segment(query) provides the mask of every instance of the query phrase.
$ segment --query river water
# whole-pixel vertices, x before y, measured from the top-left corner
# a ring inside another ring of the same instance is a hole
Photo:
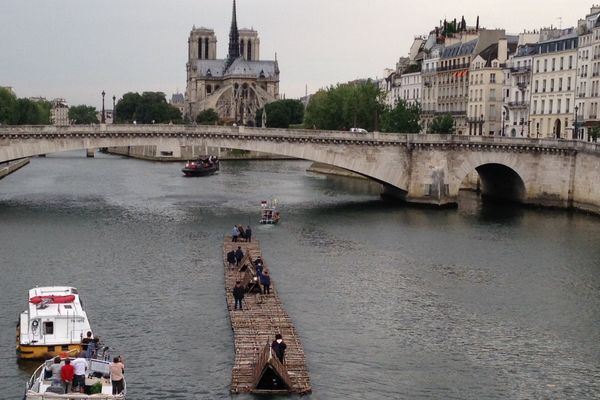
[[[253,224],[281,298],[303,341],[314,391],[309,399],[595,399],[600,398],[600,217],[481,203],[474,194],[462,194],[458,210],[415,209],[381,202],[377,187],[358,180],[325,177],[304,172],[309,164],[303,161],[223,162],[220,174],[206,178],[182,178],[179,164],[152,163],[104,155],[88,160],[79,151],[34,159],[28,167],[0,181],[0,291],[0,399],[20,399],[32,366],[15,362],[14,329],[18,315],[26,305],[27,289],[37,285],[72,285],[80,289],[94,330],[126,359],[129,399],[228,399],[233,357],[233,340],[225,302],[221,253],[222,238],[234,223]],[[278,198],[284,216],[279,227],[256,226],[260,199]],[[244,400],[253,396],[232,396]]]

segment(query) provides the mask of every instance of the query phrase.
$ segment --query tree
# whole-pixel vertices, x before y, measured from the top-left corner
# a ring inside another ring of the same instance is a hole
[[[320,91],[313,95],[306,110],[305,126],[329,130],[348,130],[352,127],[359,127],[371,130],[378,128],[379,116],[383,110],[382,99],[382,93],[376,84],[369,80],[357,83],[342,84]]]
[[[17,117],[17,99],[15,95],[9,90],[4,88],[0,88],[0,124],[14,124]]]
[[[212,108],[201,111],[196,118],[196,122],[199,124],[208,125],[215,125],[219,120],[219,116],[217,112],[213,109]]]
[[[15,124],[20,125],[35,125],[50,124],[50,104],[45,101],[33,101],[26,98],[20,98],[17,100],[16,117]]]
[[[446,114],[442,116],[436,116],[432,121],[430,125],[429,129],[431,133],[448,134],[453,133],[454,129],[454,119],[450,114]]]
[[[394,108],[386,108],[381,117],[381,130],[384,132],[407,133],[419,133],[421,129],[419,122],[421,109],[419,104],[408,105],[405,101],[399,100]]]
[[[165,94],[161,92],[144,92],[141,94],[130,92],[124,95],[119,101],[116,106],[117,122],[130,123],[134,121],[145,124],[156,123],[182,123],[182,116],[179,109],[167,103]]]
[[[295,125],[302,124],[304,117],[304,105],[298,100],[287,99],[289,100],[281,100],[270,103],[265,106],[267,117],[267,126],[273,128],[289,128],[290,125]],[[255,122],[256,126],[262,126],[262,116],[265,109],[261,109],[256,112]]]
[[[95,107],[83,105],[77,105],[69,108],[68,117],[69,115],[69,120],[76,124],[86,124],[99,123],[97,116],[97,112]]]

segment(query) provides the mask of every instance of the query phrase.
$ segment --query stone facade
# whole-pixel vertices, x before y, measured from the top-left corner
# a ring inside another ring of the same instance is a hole
[[[212,29],[193,27],[188,40],[187,84],[185,98],[185,115],[193,121],[202,110],[215,109],[224,124],[253,125],[256,111],[279,98],[279,69],[277,61],[260,61],[260,41],[257,31],[250,29],[238,29],[235,0],[234,1],[228,57],[223,59],[217,59],[216,36]]]

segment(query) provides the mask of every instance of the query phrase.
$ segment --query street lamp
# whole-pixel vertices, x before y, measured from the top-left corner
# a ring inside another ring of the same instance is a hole
[[[113,104],[112,119],[113,125],[116,121],[116,107],[115,105],[116,97],[117,96],[113,95],[112,100],[113,100]]]
[[[578,107],[577,104],[574,108],[575,112],[574,129],[574,135],[573,139],[579,139],[578,120]]]
[[[101,123],[104,124],[105,124],[106,121],[105,116],[105,91],[103,90],[101,94],[102,96],[102,106]]]
[[[505,136],[505,116],[506,112],[504,109],[502,112],[502,123],[501,136]]]

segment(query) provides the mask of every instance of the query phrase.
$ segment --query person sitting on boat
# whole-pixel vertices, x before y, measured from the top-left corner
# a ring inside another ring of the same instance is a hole
[[[110,376],[112,383],[112,394],[117,395],[124,391],[124,371],[125,367],[123,359],[119,355],[118,357],[114,357],[113,362],[109,366]]]
[[[239,266],[243,258],[244,258],[244,254],[240,246],[239,245],[236,251],[235,250],[235,255],[237,263],[237,266]]]
[[[84,356],[84,352],[80,352],[77,357],[71,363],[74,369],[73,387],[73,391],[78,391],[82,393],[84,392],[85,382],[85,377],[88,367],[88,363]]]
[[[238,240],[239,232],[238,227],[234,225],[234,226],[231,233],[232,235],[232,242],[237,242]]]

